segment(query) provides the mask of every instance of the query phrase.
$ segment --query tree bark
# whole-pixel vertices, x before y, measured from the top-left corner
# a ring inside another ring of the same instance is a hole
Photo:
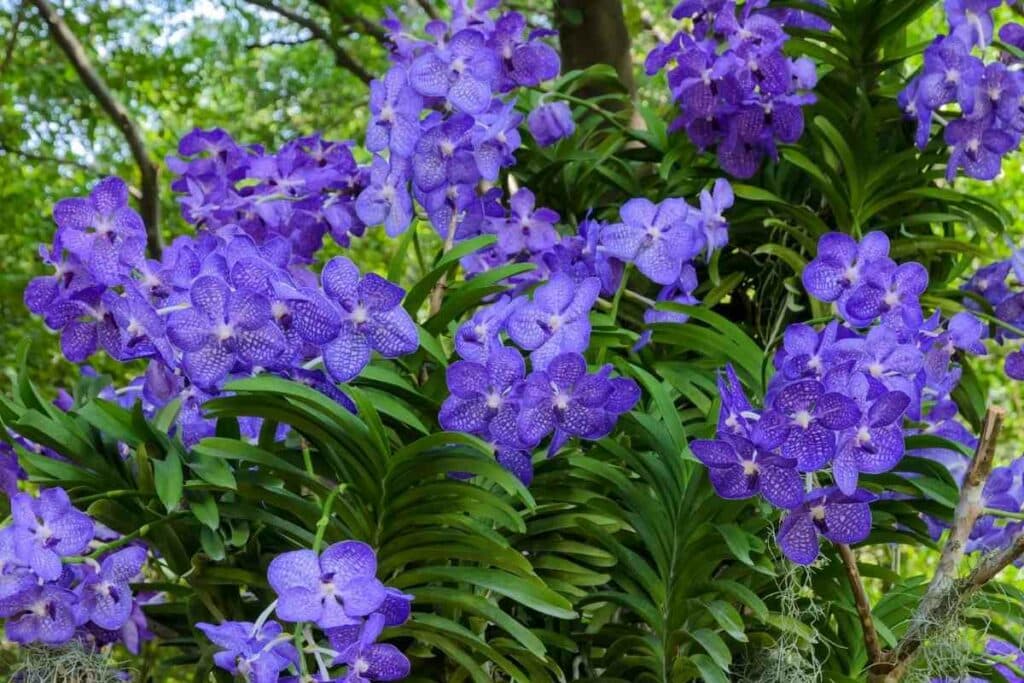
[[[622,0],[554,0],[564,71],[583,69],[596,64],[608,64],[615,69],[623,86],[632,98],[636,93],[636,83],[633,71],[630,36],[625,21]]]
[[[148,153],[141,131],[124,106],[114,95],[93,65],[84,48],[48,0],[31,0],[38,10],[46,23],[51,37],[65,54],[81,80],[125,138],[141,176],[140,191],[140,212],[145,225],[148,239],[147,249],[151,256],[156,257],[162,252],[163,243],[159,227],[160,219],[159,188],[157,166]]]

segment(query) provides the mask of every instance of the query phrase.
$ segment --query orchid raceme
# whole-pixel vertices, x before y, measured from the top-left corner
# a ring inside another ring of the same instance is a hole
[[[328,49],[331,63],[258,71],[299,85],[313,68],[349,73],[336,89],[346,113],[300,107],[315,88],[297,88],[268,136],[261,115],[211,120],[203,103],[164,161],[174,212],[153,210],[151,175],[100,175],[52,204],[52,225],[24,212],[48,237],[32,256],[39,268],[18,284],[24,306],[52,336],[50,349],[24,343],[0,398],[0,610],[11,680],[94,679],[100,670],[119,680],[275,683],[648,681],[1021,680],[1024,595],[1011,581],[1024,556],[1024,464],[1011,411],[1024,370],[1024,256],[1009,207],[992,199],[1024,132],[1021,87],[1024,28],[1009,19],[1021,7],[992,0],[685,0],[622,12],[617,0],[548,6],[533,0],[425,0],[385,10],[368,3],[258,1],[223,9],[274,33],[251,48],[253,61]],[[32,0],[63,52],[85,24],[103,34],[109,21]],[[146,127],[165,120],[149,109],[131,159],[164,136]],[[8,62],[21,60],[19,32],[42,30],[17,14]],[[141,87],[126,110],[161,106]],[[64,52],[101,58],[120,42]],[[173,30],[157,41],[175,55],[183,38]],[[294,134],[322,120],[324,133]]]

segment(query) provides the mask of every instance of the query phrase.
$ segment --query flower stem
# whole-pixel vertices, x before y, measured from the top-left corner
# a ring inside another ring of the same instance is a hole
[[[84,556],[71,556],[63,558],[64,562],[71,564],[80,564],[90,560],[95,560],[106,553],[124,546],[135,540],[148,534],[153,528],[190,514],[186,511],[177,511],[143,525],[134,531],[110,542],[99,545],[90,553]]]
[[[318,553],[322,544],[325,533],[330,520],[331,511],[334,503],[339,494],[343,493],[347,485],[342,483],[330,491],[323,503],[321,516],[316,525],[316,533],[313,544],[312,549],[314,553]]]

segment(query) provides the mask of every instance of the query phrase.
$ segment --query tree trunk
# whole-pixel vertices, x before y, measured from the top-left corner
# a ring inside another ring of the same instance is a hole
[[[583,69],[596,64],[607,64],[613,67],[619,75],[620,81],[632,98],[636,93],[636,82],[634,77],[629,34],[625,21],[622,0],[554,0],[558,26],[564,71]]]

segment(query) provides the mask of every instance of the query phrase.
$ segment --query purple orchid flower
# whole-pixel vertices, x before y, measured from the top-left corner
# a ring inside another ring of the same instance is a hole
[[[876,500],[876,496],[859,488],[851,495],[844,495],[836,487],[813,490],[807,493],[802,504],[789,512],[782,522],[777,537],[779,545],[786,557],[797,564],[808,565],[814,562],[819,553],[819,536],[823,536],[834,543],[851,544],[863,541],[869,535],[871,527],[871,515],[869,503]]]
[[[502,410],[517,411],[512,391],[522,382],[525,375],[525,361],[516,349],[505,347],[494,348],[485,364],[469,361],[459,361],[448,367],[447,382],[451,394],[442,405],[438,420],[443,429],[450,431],[459,431],[474,434],[486,434],[491,420]]]
[[[815,380],[800,380],[784,386],[775,396],[770,411],[762,415],[759,425],[769,442],[765,445],[770,447],[780,442],[782,456],[796,461],[799,472],[810,472],[819,469],[831,460],[835,453],[836,439],[835,432],[852,427],[858,419],[860,411],[852,399],[838,392],[827,392],[822,383]]]
[[[657,284],[668,285],[677,281],[684,263],[693,259],[704,248],[704,237],[695,221],[696,217],[683,199],[668,199],[657,205],[642,198],[630,200],[623,205],[620,212],[623,223],[606,226],[601,235],[602,246],[607,254],[624,261],[635,263],[639,271]]]
[[[558,354],[584,351],[589,343],[590,331],[589,313],[600,292],[600,281],[596,278],[589,278],[577,286],[568,275],[558,273],[535,291],[533,300],[518,307],[511,314],[507,322],[508,335],[517,345],[532,352],[530,358],[534,369],[544,369]]]
[[[285,335],[273,323],[270,302],[262,294],[231,289],[222,279],[212,276],[204,276],[197,279],[192,286],[190,294],[191,309],[173,313],[167,323],[168,335],[172,343],[184,352],[182,366],[185,373],[193,382],[205,389],[212,389],[219,384],[239,361],[252,366],[265,366],[274,362],[286,347]]]
[[[544,104],[536,108],[528,115],[527,122],[530,132],[540,147],[548,147],[563,139],[570,137],[575,133],[575,125],[570,107],[564,102],[559,101]]]
[[[323,347],[325,367],[335,380],[343,382],[356,377],[370,361],[372,350],[387,358],[393,358],[415,352],[419,345],[418,331],[414,321],[401,305],[405,292],[401,288],[373,273],[361,276],[355,264],[345,257],[336,257],[327,263],[321,275],[325,293],[342,308],[342,324],[338,337]]]
[[[138,214],[128,206],[128,187],[120,178],[108,177],[96,184],[87,198],[76,197],[61,200],[54,207],[53,216],[58,227],[57,242],[88,265],[90,272],[99,283],[117,284],[126,266],[142,262],[146,238],[144,225]]]
[[[803,282],[809,294],[822,301],[829,302],[838,301],[845,298],[853,288],[861,284],[865,274],[888,260],[889,238],[882,232],[873,232],[866,234],[859,244],[851,237],[842,233],[830,232],[822,236],[819,241],[817,255],[805,268],[802,277]]]
[[[291,634],[284,633],[281,625],[271,620],[258,627],[250,622],[227,621],[221,624],[197,623],[196,628],[200,629],[210,640],[222,650],[214,654],[213,660],[218,667],[233,675],[239,675],[251,683],[277,683],[281,672],[290,666],[297,666],[300,656],[292,642]]]
[[[878,474],[891,471],[904,455],[904,437],[900,422],[910,403],[910,398],[901,391],[889,391],[869,400],[869,384],[862,374],[854,377],[850,392],[858,398],[861,407],[859,420],[850,430],[841,434],[836,456],[832,464],[833,477],[837,486],[844,494],[853,495],[857,487],[859,473]]]
[[[522,408],[517,423],[519,439],[528,444],[537,444],[553,430],[568,437],[576,436],[591,440],[600,438],[611,431],[617,414],[628,411],[639,398],[639,390],[630,379],[615,381],[608,378],[609,368],[593,375],[588,374],[585,360],[579,353],[564,353],[553,358],[545,370],[535,371],[526,378],[521,399]]]
[[[53,583],[47,583],[35,586],[0,600],[0,617],[6,618],[5,630],[7,639],[18,644],[40,643],[52,646],[66,644],[75,634],[75,606],[77,599],[72,591]]]
[[[409,675],[411,668],[409,660],[393,645],[386,643],[376,643],[386,624],[385,616],[380,613],[373,613],[361,625],[330,630],[328,634],[332,647],[340,654],[334,659],[334,664],[343,664],[347,666],[347,674],[340,680],[344,683],[370,683],[374,681],[393,681],[403,679]]]
[[[448,44],[442,48],[429,50],[414,60],[410,68],[409,79],[413,87],[423,96],[446,98],[456,110],[470,114],[481,114],[489,106],[500,69],[500,64],[495,54],[486,47],[486,39],[483,33],[472,29],[464,29],[452,36]]]
[[[360,617],[365,617],[380,608],[386,598],[385,587],[375,576],[377,564],[375,553],[368,545],[355,541],[346,541],[330,545],[319,557],[311,550],[301,550],[284,553],[273,559],[268,568],[268,581],[278,596],[277,613],[282,620],[291,622],[312,621],[322,628],[330,628],[360,623]]]
[[[535,208],[535,196],[529,189],[523,188],[515,193],[510,200],[511,215],[505,224],[500,227],[498,235],[498,248],[507,255],[514,255],[526,250],[536,253],[544,251],[554,246],[558,240],[558,234],[554,226],[560,219],[559,214],[548,208]]]
[[[87,611],[92,622],[103,629],[114,630],[122,628],[131,616],[133,605],[133,598],[129,582],[138,575],[147,558],[147,550],[139,546],[131,546],[110,554],[104,558],[96,570],[89,569],[78,590],[83,608]]]
[[[37,499],[26,493],[18,493],[11,500],[15,547],[18,557],[25,561],[39,577],[46,581],[56,581],[63,571],[61,558],[82,553],[93,539],[94,527],[92,520],[86,515],[73,507],[67,494],[62,488],[49,488],[40,492]]]
[[[409,177],[408,164],[401,158],[396,157],[390,163],[379,156],[375,156],[371,165],[370,184],[360,194],[355,203],[355,211],[360,220],[367,226],[383,224],[388,237],[395,237],[403,233],[411,224],[414,212],[411,198],[408,191],[408,181]]]
[[[423,107],[423,99],[409,83],[408,71],[402,64],[396,64],[391,67],[382,79],[373,80],[370,85],[370,110],[373,117],[367,130],[366,139],[366,146],[369,151],[378,153],[388,148],[395,157],[406,158],[413,156],[420,134],[419,116]]]
[[[713,486],[720,497],[728,499],[745,499],[761,494],[774,505],[786,509],[798,506],[803,500],[804,488],[802,478],[795,468],[795,461],[778,456],[763,450],[745,438],[728,436],[715,440],[695,440],[689,445],[694,454],[709,470],[709,477]]]
[[[517,306],[521,305],[522,300],[504,296],[488,306],[478,309],[469,320],[460,325],[455,335],[455,350],[463,359],[485,364],[494,349],[501,346],[500,335],[504,330],[507,320]]]

